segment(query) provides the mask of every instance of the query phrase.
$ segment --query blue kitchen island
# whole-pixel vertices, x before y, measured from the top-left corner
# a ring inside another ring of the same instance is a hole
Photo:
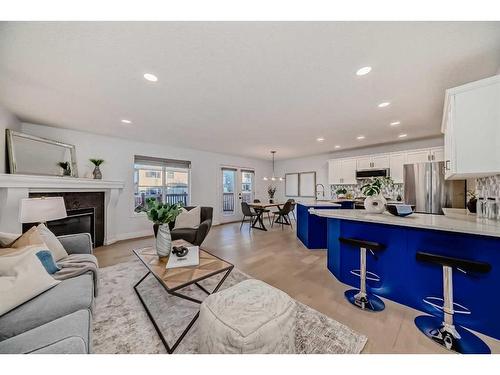
[[[326,249],[327,245],[327,219],[319,216],[310,214],[308,209],[313,208],[316,210],[329,209],[329,210],[341,208],[341,205],[337,203],[333,203],[325,201],[318,201],[311,203],[297,203],[297,216],[296,220],[297,224],[297,236],[308,249]]]
[[[313,208],[309,213],[327,220],[327,266],[331,273],[341,282],[359,289],[360,279],[350,271],[360,270],[360,248],[339,241],[339,237],[353,238],[380,243],[385,247],[382,251],[377,251],[375,255],[367,254],[367,270],[380,276],[380,281],[368,281],[369,292],[435,316],[439,314],[435,308],[424,302],[425,297],[443,297],[443,269],[439,265],[416,260],[416,252],[424,252],[491,264],[491,270],[486,273],[463,273],[456,270],[453,274],[454,301],[470,309],[470,314],[455,314],[455,323],[500,340],[500,300],[497,296],[500,283],[500,222],[487,221],[464,215],[463,219],[445,217],[441,215],[413,214],[405,218],[392,216],[387,212],[380,214],[370,214],[362,210],[317,210]],[[315,233],[312,227],[309,233]]]

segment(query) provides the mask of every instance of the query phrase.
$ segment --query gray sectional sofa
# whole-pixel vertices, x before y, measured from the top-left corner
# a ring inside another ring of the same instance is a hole
[[[92,313],[94,302],[94,282],[91,274],[84,274],[70,279],[64,280],[54,287],[0,317],[0,354],[32,353],[47,354],[83,354],[91,352]],[[92,254],[92,246],[90,234],[77,234],[58,237],[69,254]]]

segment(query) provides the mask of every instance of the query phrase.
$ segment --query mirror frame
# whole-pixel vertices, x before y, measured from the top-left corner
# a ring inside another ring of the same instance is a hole
[[[76,150],[75,145],[65,143],[20,132],[15,131],[10,129],[6,129],[7,143],[8,156],[9,162],[9,172],[12,174],[19,174],[16,169],[15,147],[14,142],[14,137],[20,137],[34,141],[60,146],[69,149],[70,153],[71,161],[71,177],[76,178],[78,177],[77,165],[76,160]],[[49,176],[64,177],[58,175],[38,173],[23,173],[21,174],[38,175]]]

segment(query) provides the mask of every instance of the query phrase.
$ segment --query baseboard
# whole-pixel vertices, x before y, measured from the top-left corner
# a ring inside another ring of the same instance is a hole
[[[150,230],[146,230],[134,232],[125,233],[117,234],[114,239],[116,241],[126,240],[131,239],[138,238],[142,237],[153,236],[153,232],[151,228]]]

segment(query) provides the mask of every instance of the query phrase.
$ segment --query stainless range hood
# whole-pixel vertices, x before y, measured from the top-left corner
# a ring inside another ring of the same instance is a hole
[[[387,167],[383,169],[375,169],[357,170],[356,173],[356,179],[363,180],[361,179],[366,179],[376,177],[389,177],[390,175],[390,171]]]

